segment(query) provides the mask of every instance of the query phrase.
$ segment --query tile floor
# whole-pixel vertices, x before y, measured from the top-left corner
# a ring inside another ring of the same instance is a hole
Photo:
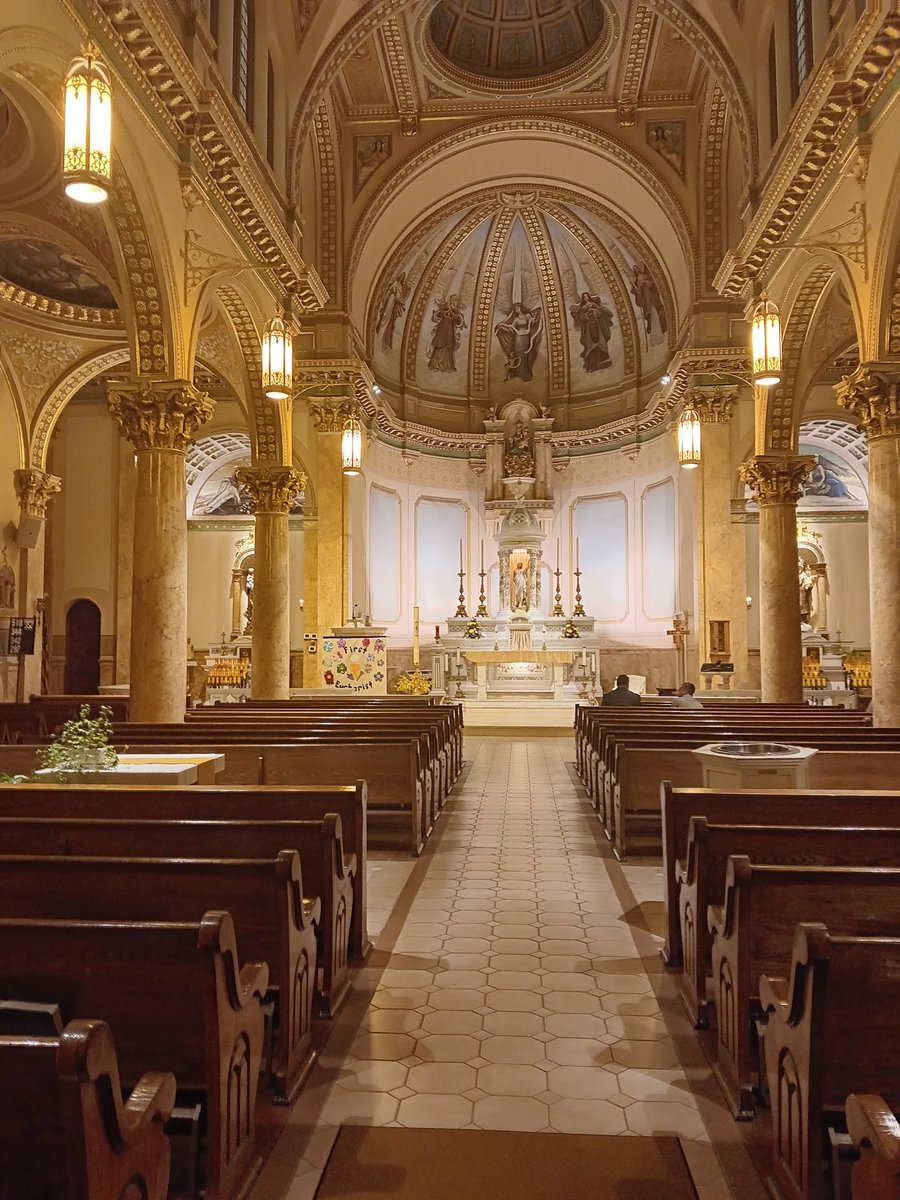
[[[701,1200],[749,1200],[758,1196],[758,1182],[658,958],[662,874],[658,863],[617,865],[574,773],[572,737],[523,739],[469,736],[466,741],[467,768],[421,860],[375,852],[370,859],[370,931],[377,946],[370,963],[356,974],[353,996],[340,1016],[252,1194],[252,1200],[311,1200],[338,1124],[351,1123],[629,1135],[670,1133],[682,1138]]]

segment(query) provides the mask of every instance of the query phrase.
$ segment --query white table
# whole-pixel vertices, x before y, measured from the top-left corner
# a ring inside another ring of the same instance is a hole
[[[50,768],[41,769],[36,774],[39,778],[72,774],[81,783],[116,783],[135,786],[159,785],[178,786],[214,783],[216,775],[224,769],[224,754],[184,754],[144,755],[127,753],[119,756],[119,764],[113,769],[95,769],[79,772],[63,772]]]

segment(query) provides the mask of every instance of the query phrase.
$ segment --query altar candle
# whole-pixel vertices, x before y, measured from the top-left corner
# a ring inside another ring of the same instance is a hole
[[[460,539],[459,544],[459,569],[462,573],[464,569],[463,564],[463,539]]]
[[[558,573],[560,570],[560,540],[558,537],[557,542],[557,556],[556,569]]]
[[[414,669],[418,669],[419,665],[419,606],[413,608],[413,663]]]
[[[456,671],[459,673],[461,665],[461,656],[460,649],[457,647],[455,654]]]
[[[436,623],[435,628],[435,641],[439,641],[440,637],[440,625]]]
[[[581,653],[581,658],[582,666],[586,665],[586,651],[583,647]]]
[[[576,571],[580,570],[580,549],[579,540],[576,536]]]
[[[482,538],[481,543],[481,555],[480,553],[481,563],[480,568],[482,575],[484,572],[484,543]]]

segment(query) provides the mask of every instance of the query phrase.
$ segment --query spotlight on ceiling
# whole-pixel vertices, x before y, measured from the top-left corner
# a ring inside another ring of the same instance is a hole
[[[660,383],[662,386],[666,386],[671,383],[672,377],[670,373],[666,372],[660,377]]]

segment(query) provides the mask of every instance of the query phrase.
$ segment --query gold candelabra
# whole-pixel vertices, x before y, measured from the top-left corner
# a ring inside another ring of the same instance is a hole
[[[455,615],[457,617],[467,618],[468,616],[466,605],[466,601],[464,585],[465,571],[461,569],[458,573],[460,582],[459,588],[458,605]]]
[[[573,617],[586,616],[585,610],[582,603],[582,595],[580,587],[580,583],[581,571],[577,567],[574,573],[576,581],[575,600],[575,606],[573,612]]]
[[[479,602],[476,613],[476,617],[488,617],[489,615],[486,606],[486,595],[484,583],[486,574],[483,568],[479,573],[480,581]]]
[[[565,616],[562,604],[562,596],[560,584],[561,571],[558,566],[554,574],[556,579],[555,601],[551,616]]]

